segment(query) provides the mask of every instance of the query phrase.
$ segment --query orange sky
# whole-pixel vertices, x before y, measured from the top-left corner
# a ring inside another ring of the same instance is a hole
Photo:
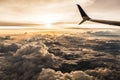
[[[88,3],[90,4],[94,2],[90,0],[18,0],[20,1],[16,0],[2,0],[1,3],[0,12],[1,12],[0,16],[0,20],[9,21],[15,21],[13,20],[18,21],[29,21],[33,22],[35,21],[39,22],[43,22],[47,19],[54,18],[55,21],[66,21],[64,22],[71,21],[77,21],[80,19],[77,17],[78,15],[77,13],[78,11],[75,5],[75,4],[80,3],[82,4],[80,5],[84,5]]]
[[[1,4],[0,11],[0,21],[5,21],[12,22],[10,21],[17,22],[30,22],[35,23],[46,24],[47,26],[51,26],[48,24],[52,23],[61,22],[69,22],[68,25],[71,21],[71,25],[73,21],[74,25],[75,24],[79,23],[81,19],[81,16],[80,16],[77,8],[75,4],[79,4],[82,5],[82,6],[89,15],[91,17],[101,19],[119,20],[120,20],[120,18],[119,13],[120,15],[118,4],[117,4],[119,0],[0,0],[0,6]],[[101,5],[105,2],[106,1],[105,5]],[[105,8],[102,7],[104,6]],[[103,13],[104,10],[104,15]],[[111,6],[112,4],[112,8]],[[118,10],[117,8],[118,6]],[[114,18],[113,16],[114,14]],[[108,1],[110,2],[107,2]],[[109,6],[111,7],[108,7]]]

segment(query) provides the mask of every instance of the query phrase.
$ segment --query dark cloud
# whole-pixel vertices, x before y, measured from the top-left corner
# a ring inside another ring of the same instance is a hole
[[[56,36],[52,36],[48,34],[46,35],[38,35],[33,37],[29,39],[23,40],[16,43],[8,43],[4,42],[0,45],[0,80],[9,80],[7,79],[14,80],[57,80],[55,79],[64,80],[68,80],[66,79],[75,80],[119,80],[120,76],[119,77],[120,71],[119,73],[120,66],[119,60],[120,61],[119,55],[120,57],[119,50],[120,46],[118,43],[120,42],[119,40],[109,39],[105,39],[103,38],[99,39],[93,38],[95,39],[88,39],[88,36],[92,38],[94,36],[86,35],[89,33],[70,33],[72,34],[67,34]],[[1,55],[2,54],[7,54],[5,55]],[[112,46],[117,46],[115,47]]]
[[[16,49],[19,49],[21,45],[16,43],[8,44],[10,43],[1,43],[0,46],[0,52],[7,53],[11,51],[15,51],[14,52],[18,50]]]
[[[93,32],[89,32],[87,33],[95,36],[98,36],[109,37],[107,36],[112,37],[117,37],[115,38],[120,37],[119,32],[120,34],[119,30],[111,31],[107,30],[109,31],[99,31]]]

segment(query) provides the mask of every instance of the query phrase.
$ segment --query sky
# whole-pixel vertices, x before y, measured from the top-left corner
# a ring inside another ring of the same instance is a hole
[[[0,6],[1,4],[0,11],[0,21],[15,22],[27,22],[43,24],[47,24],[49,27],[50,23],[57,23],[55,22],[62,23],[68,23],[75,24],[79,23],[82,19],[80,15],[76,6],[76,4],[80,4],[85,10],[90,17],[99,19],[116,20],[120,21],[120,15],[119,17],[120,12],[119,7],[120,9],[119,3],[120,5],[120,0],[0,0]]]

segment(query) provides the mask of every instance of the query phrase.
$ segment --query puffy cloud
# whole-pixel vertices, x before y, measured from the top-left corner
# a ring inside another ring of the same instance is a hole
[[[93,77],[88,75],[82,71],[75,71],[71,73],[69,73],[73,76],[73,80],[93,80]]]
[[[120,75],[119,77],[120,72],[119,72],[115,70],[111,70],[108,68],[96,68],[98,69],[90,70],[86,70],[85,72],[90,75],[96,77],[96,79],[101,80],[119,80]]]
[[[54,68],[52,69],[56,68],[55,69],[59,68],[62,63],[61,59],[48,52],[48,49],[45,44],[40,41],[38,42],[33,42],[27,43],[23,45],[19,48],[18,48],[16,52],[13,53],[13,56],[11,55],[7,57],[5,56],[6,57],[2,56],[5,58],[4,64],[0,64],[0,66],[3,68],[0,68],[1,72],[3,73],[0,74],[5,76],[1,78],[0,79],[2,80],[7,78],[8,79],[17,79],[19,76],[19,79],[17,80],[28,80],[30,76],[31,77],[32,77],[31,79],[36,80],[38,72],[39,74],[41,70],[41,69],[46,67],[47,68]],[[7,71],[4,74],[2,71],[3,70]],[[3,59],[0,59],[0,61],[4,62],[3,61]],[[7,74],[11,73],[10,74],[10,75]],[[30,74],[32,75],[27,75]],[[20,75],[21,74],[23,75]]]
[[[1,43],[0,46],[0,52],[6,53],[11,51],[12,52],[13,51],[14,52],[18,51],[16,50],[19,49],[21,45],[17,43]]]
[[[119,44],[120,40],[116,40],[92,39],[93,40],[80,36],[84,34],[75,33],[77,34],[65,35],[54,36],[46,35],[41,35],[35,36],[29,39],[20,41],[16,43],[7,43],[5,42],[1,43],[2,47],[0,47],[0,54],[3,53],[8,53],[7,55],[1,55],[0,56],[0,80],[5,80],[9,79],[14,80],[12,79],[19,80],[49,80],[77,80],[119,80],[119,68],[120,70],[119,61]],[[113,50],[110,44],[114,44],[118,47],[117,49],[116,46],[114,51],[110,51],[108,50]],[[99,46],[103,47],[110,48],[107,50],[100,50]],[[12,53],[12,55],[8,55],[10,53]],[[105,44],[106,46],[102,45]]]
[[[32,54],[33,53],[34,54],[35,53],[40,55],[41,56],[45,56],[48,52],[47,51],[47,47],[41,42],[37,43],[39,42],[34,42],[24,45],[19,49],[17,51],[15,55],[17,56],[21,55],[20,56]]]
[[[91,70],[86,70],[85,72],[89,74],[93,75],[97,77],[97,76],[101,75],[99,76],[108,76],[113,72],[109,69],[105,68],[97,68],[99,69]],[[96,74],[97,74],[98,75],[96,75]]]
[[[39,76],[38,80],[48,80],[46,79],[53,80],[93,80],[93,77],[88,75],[85,73],[81,71],[74,71],[70,73],[63,73],[60,71],[55,71],[51,69],[42,69],[42,71]]]

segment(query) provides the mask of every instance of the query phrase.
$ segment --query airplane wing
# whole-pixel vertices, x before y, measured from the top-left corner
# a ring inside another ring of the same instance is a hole
[[[83,19],[79,24],[81,24],[86,21],[90,21],[100,23],[112,25],[120,26],[120,21],[113,21],[105,20],[93,19],[89,17],[79,4],[77,4],[77,6],[81,15]]]

